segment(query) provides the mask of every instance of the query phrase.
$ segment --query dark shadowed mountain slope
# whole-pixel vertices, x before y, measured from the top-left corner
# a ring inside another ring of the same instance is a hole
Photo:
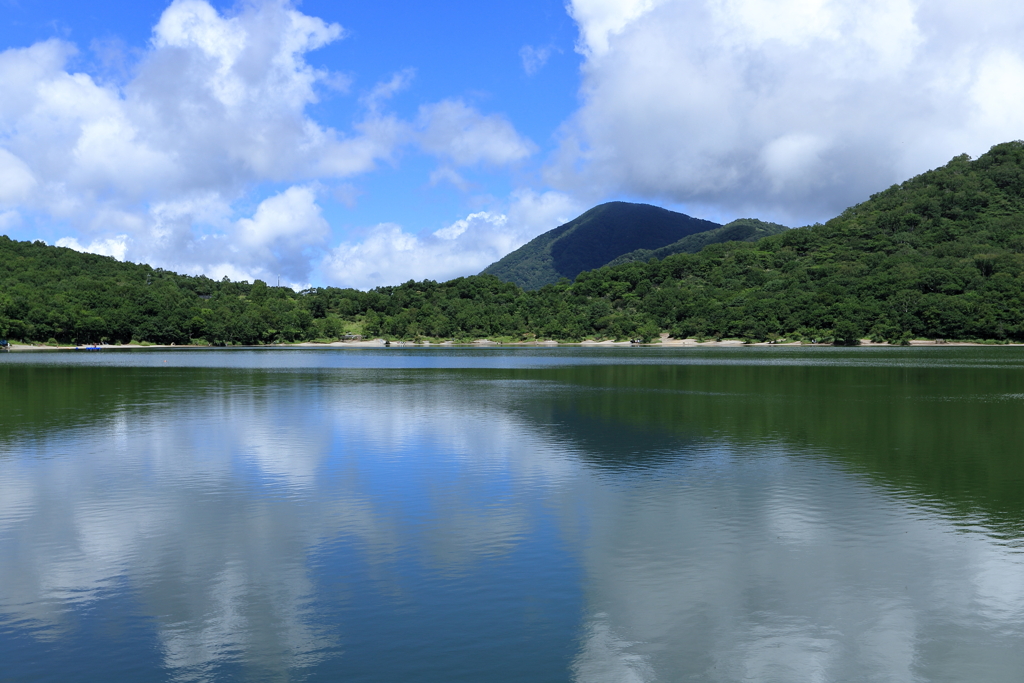
[[[533,290],[556,282],[563,277],[573,280],[580,272],[601,267],[621,255],[640,249],[653,250],[673,243],[685,237],[720,227],[717,223],[695,218],[655,206],[622,202],[610,202],[593,208],[568,223],[545,233],[485,269],[481,274],[490,274],[528,290]]]
[[[687,236],[673,243],[657,249],[640,249],[620,256],[605,265],[614,266],[632,262],[645,262],[652,258],[662,259],[668,256],[679,253],[697,253],[707,245],[731,241],[754,242],[762,238],[788,230],[786,226],[750,218],[735,220],[721,227]]]

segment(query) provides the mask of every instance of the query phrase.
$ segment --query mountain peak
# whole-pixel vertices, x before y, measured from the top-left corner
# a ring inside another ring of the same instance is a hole
[[[529,290],[555,283],[562,277],[572,280],[581,272],[598,268],[622,255],[639,250],[656,250],[691,235],[721,227],[715,223],[647,204],[614,201],[598,205],[571,221],[543,234],[484,269],[481,274],[490,274]]]

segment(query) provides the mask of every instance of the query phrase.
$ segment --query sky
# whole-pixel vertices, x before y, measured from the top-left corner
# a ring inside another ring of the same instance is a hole
[[[383,0],[372,3],[268,0],[233,2],[191,0],[88,3],[0,0],[0,234],[65,246],[183,272],[302,287],[327,285],[363,288],[474,274],[515,248],[606,200],[648,202],[718,222],[751,216],[795,226],[824,221],[876,192],[966,153],[976,157],[995,144],[1024,137],[1024,5],[1006,0],[502,0],[492,2]]]

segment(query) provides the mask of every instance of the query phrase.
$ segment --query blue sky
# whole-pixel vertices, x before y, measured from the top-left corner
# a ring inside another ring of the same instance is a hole
[[[311,285],[371,286],[472,274],[516,247],[600,202],[615,199],[649,202],[720,222],[747,215],[797,225],[826,219],[875,192],[965,152],[976,156],[997,142],[1024,137],[1018,112],[1024,109],[1024,9],[1006,0],[985,0],[983,9],[950,0],[592,0],[500,2],[288,2],[284,0],[73,3],[0,1],[0,232],[193,273]]]

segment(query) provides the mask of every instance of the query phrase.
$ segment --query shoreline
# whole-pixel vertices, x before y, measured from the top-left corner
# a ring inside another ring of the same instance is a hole
[[[1004,343],[991,344],[975,342],[930,340],[910,340],[909,346],[883,342],[875,343],[865,339],[857,346],[835,346],[831,343],[787,342],[746,342],[739,340],[721,340],[674,339],[663,334],[659,340],[647,343],[605,340],[584,340],[580,342],[560,342],[553,340],[506,342],[498,342],[487,339],[479,339],[468,342],[433,342],[395,341],[388,344],[384,339],[324,342],[304,342],[250,346],[237,346],[136,344],[83,346],[63,345],[56,346],[10,343],[6,351],[19,353],[36,351],[47,352],[133,350],[159,349],[166,350],[297,349],[415,348],[448,348],[565,347],[611,348],[628,347],[663,348],[736,348],[761,347],[870,348],[949,347],[1021,347],[1024,343]]]

